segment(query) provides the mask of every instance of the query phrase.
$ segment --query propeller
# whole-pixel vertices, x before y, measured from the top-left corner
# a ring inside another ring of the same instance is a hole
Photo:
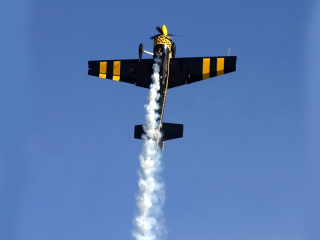
[[[158,32],[162,35],[163,35],[163,32],[161,27],[157,26],[156,28]]]
[[[156,34],[158,35],[155,35],[151,37],[150,38],[150,39],[154,39],[161,34]]]
[[[156,29],[159,33],[159,34],[153,36],[149,39],[153,39],[160,35],[164,35],[161,27],[157,26]],[[171,36],[178,36],[180,35],[168,34],[166,35]]]

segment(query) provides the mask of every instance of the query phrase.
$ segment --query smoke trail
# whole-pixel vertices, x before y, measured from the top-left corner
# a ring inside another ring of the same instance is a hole
[[[134,218],[133,222],[136,227],[132,233],[133,237],[137,240],[154,240],[160,237],[163,233],[165,229],[160,218],[162,214],[161,208],[164,202],[165,195],[164,192],[164,184],[159,179],[158,174],[162,169],[160,160],[161,156],[160,152],[157,148],[157,143],[161,138],[161,134],[158,130],[159,124],[159,115],[156,111],[159,107],[158,100],[160,96],[157,91],[160,89],[159,76],[160,68],[158,64],[160,59],[156,58],[153,66],[152,85],[151,83],[148,99],[149,99],[149,103],[145,105],[146,113],[146,124],[143,126],[145,134],[141,137],[144,141],[142,152],[139,157],[141,168],[138,173],[139,177],[139,192],[136,197],[137,205],[139,209],[138,215]]]

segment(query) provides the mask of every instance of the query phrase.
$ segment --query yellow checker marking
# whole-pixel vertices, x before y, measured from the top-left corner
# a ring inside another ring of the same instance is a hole
[[[210,78],[210,58],[203,58],[203,67],[202,72],[203,80],[206,79]]]
[[[217,76],[223,75],[224,73],[224,58],[217,58]]]
[[[114,61],[113,70],[113,76],[112,80],[119,81],[120,79],[120,73],[121,61]]]
[[[107,66],[107,62],[100,62],[99,77],[102,78],[106,78]]]

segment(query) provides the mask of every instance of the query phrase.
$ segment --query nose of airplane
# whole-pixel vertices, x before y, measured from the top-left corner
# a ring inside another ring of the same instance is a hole
[[[167,27],[164,25],[162,27],[162,31],[163,35],[168,35]]]

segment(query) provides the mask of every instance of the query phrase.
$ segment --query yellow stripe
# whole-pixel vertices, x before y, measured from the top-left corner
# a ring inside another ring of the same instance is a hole
[[[99,73],[100,71],[99,76],[101,78],[106,78],[107,64],[107,62],[100,62],[100,68]]]
[[[203,58],[203,71],[202,69],[203,80],[206,79],[210,78],[210,58]]]
[[[120,73],[121,61],[114,61],[113,70],[113,79],[111,80],[119,81],[120,79]]]
[[[217,58],[217,76],[225,74],[224,73],[224,58]]]

